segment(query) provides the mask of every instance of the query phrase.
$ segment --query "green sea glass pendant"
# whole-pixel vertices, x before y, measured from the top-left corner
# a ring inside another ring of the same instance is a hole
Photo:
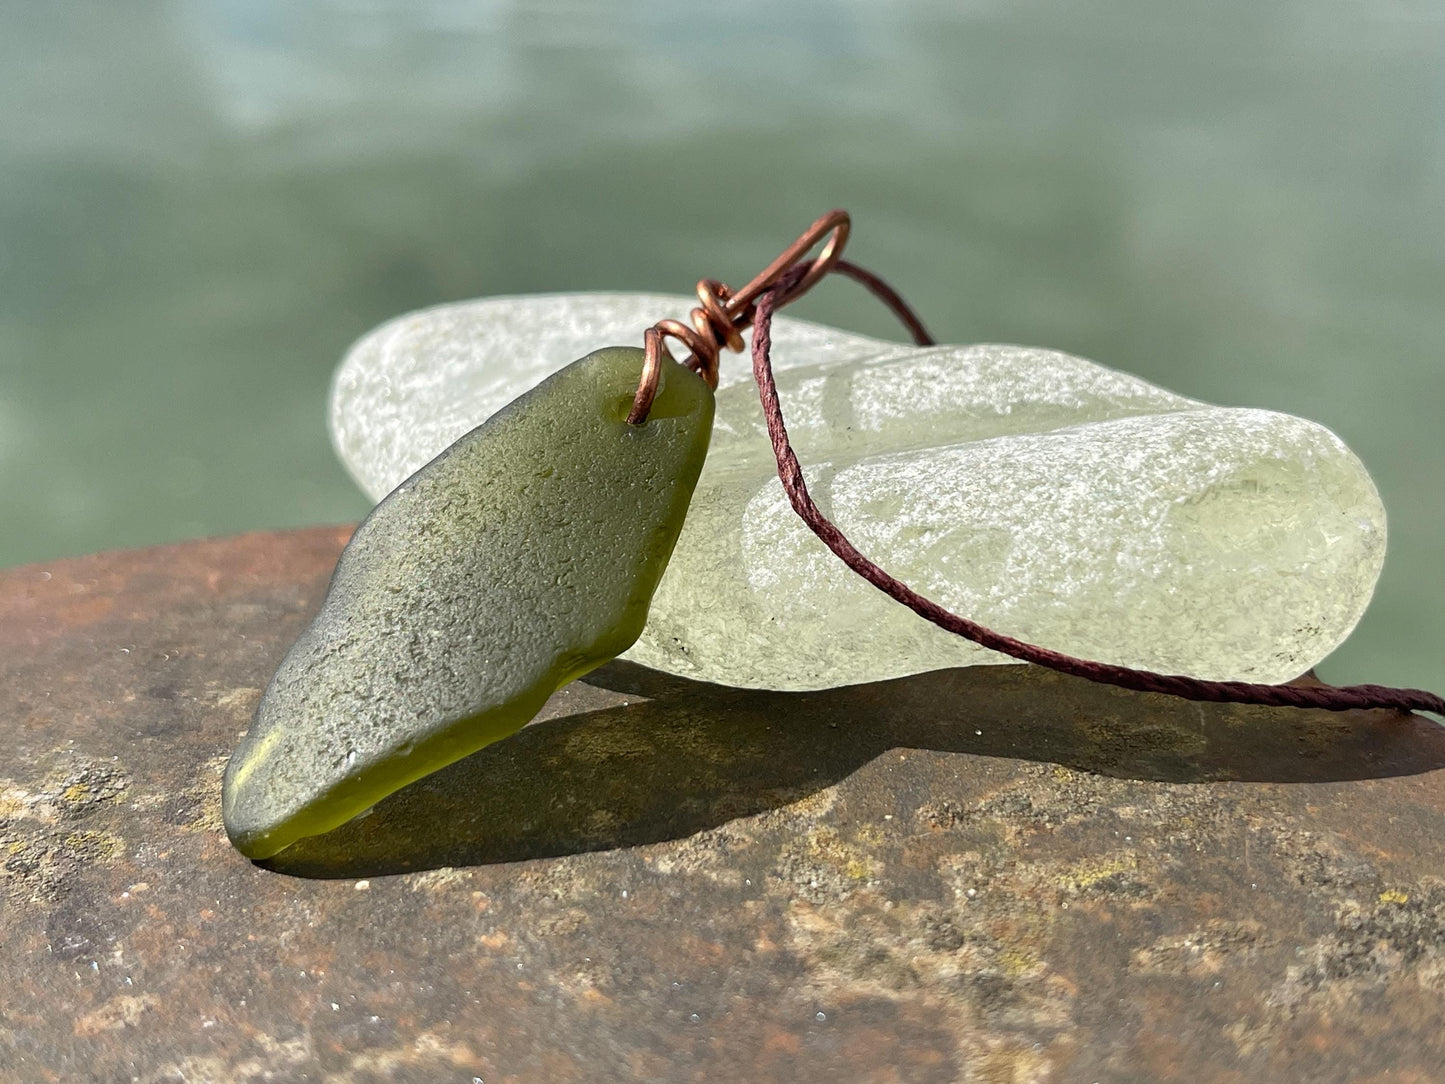
[[[523,727],[553,691],[629,648],[643,630],[650,600],[673,549],[707,451],[713,419],[713,393],[700,377],[669,359],[664,361],[659,392],[643,425],[628,425],[644,351],[619,347],[594,352],[548,378],[464,436],[389,494],[358,528],[338,563],[319,614],[287,654],[226,770],[223,794],[224,825],[235,847],[251,858],[268,858],[298,839],[337,827],[393,791]]]

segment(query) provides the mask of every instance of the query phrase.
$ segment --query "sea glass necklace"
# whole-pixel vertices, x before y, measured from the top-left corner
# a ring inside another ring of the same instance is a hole
[[[227,768],[222,805],[228,835],[243,854],[264,859],[301,838],[334,829],[402,786],[521,729],[556,689],[625,651],[641,635],[651,598],[671,555],[708,449],[721,350],[743,350],[742,332],[752,325],[753,370],[782,486],[795,513],[846,566],[920,617],[991,650],[1089,680],[1198,700],[1330,709],[1387,708],[1445,713],[1445,700],[1426,691],[1375,686],[1313,687],[1209,681],[1081,659],[1009,637],[948,611],[909,588],[864,556],[814,504],[787,434],[770,360],[772,316],[832,272],[858,280],[896,314],[920,346],[934,343],[921,321],[886,282],[840,257],[851,227],[845,211],[826,213],[740,291],[708,278],[699,283],[690,323],[664,319],[645,332],[642,347],[601,348],[554,374],[451,445],[382,500],[356,531],[340,558],[319,614],[285,657]],[[666,348],[669,338],[689,351],[681,363]]]

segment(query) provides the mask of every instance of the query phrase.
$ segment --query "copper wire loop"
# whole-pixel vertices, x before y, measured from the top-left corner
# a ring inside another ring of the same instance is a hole
[[[825,241],[824,246],[791,288],[777,302],[778,308],[798,299],[836,266],[849,235],[851,222],[847,212],[837,208],[820,217],[742,289],[735,292],[718,280],[702,279],[696,289],[700,304],[689,312],[690,325],[671,319],[662,320],[644,333],[645,360],[640,381],[627,421],[634,426],[645,422],[658,389],[663,354],[673,358],[664,341],[669,337],[681,343],[690,353],[683,363],[701,376],[713,388],[717,388],[720,352],[724,347],[736,353],[744,349],[743,331],[751,325],[759,296],[771,288],[819,243]]]

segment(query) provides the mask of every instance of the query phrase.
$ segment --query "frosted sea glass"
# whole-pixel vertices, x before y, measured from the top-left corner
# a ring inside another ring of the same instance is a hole
[[[320,612],[283,661],[227,769],[222,796],[226,829],[236,847],[252,858],[268,857],[298,839],[334,828],[408,782],[518,730],[557,688],[628,648],[643,629],[649,602],[679,531],[707,450],[714,398],[700,377],[668,363],[650,417],[640,428],[626,423],[642,364],[640,349],[600,350],[559,372],[496,414],[401,484],[360,526],[342,555]]]
[[[1215,679],[1287,680],[1318,662],[1347,636],[1367,605],[1385,555],[1385,513],[1365,468],[1334,434],[1315,423],[1269,411],[1208,406],[1085,360],[1048,350],[1003,345],[903,347],[781,317],[775,325],[773,358],[790,431],[819,505],[877,563],[948,608],[1018,637],[1084,657]],[[1011,661],[935,629],[842,567],[792,513],[779,486],[746,361],[725,356],[713,444],[671,563],[657,591],[644,633],[624,657],[680,675],[734,685],[802,690],[888,678],[948,666]],[[368,493],[381,494],[419,460],[586,343],[639,341],[644,326],[688,309],[687,299],[627,294],[489,299],[424,310],[382,326],[355,345],[336,374],[331,405],[333,437],[344,462]]]

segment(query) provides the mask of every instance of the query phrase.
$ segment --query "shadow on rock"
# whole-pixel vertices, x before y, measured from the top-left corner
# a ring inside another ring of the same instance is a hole
[[[683,838],[738,817],[774,809],[834,784],[889,749],[904,747],[960,754],[960,771],[978,766],[977,756],[1049,762],[1092,773],[1171,783],[1222,781],[1323,782],[1415,774],[1445,766],[1445,730],[1424,717],[1386,712],[1332,712],[1203,704],[1115,689],[1028,666],[983,666],[809,693],[782,693],[713,686],[616,661],[555,697],[537,723],[390,796],[361,817],[323,836],[302,840],[263,865],[282,873],[321,878],[364,877],[432,868],[518,861]]]

